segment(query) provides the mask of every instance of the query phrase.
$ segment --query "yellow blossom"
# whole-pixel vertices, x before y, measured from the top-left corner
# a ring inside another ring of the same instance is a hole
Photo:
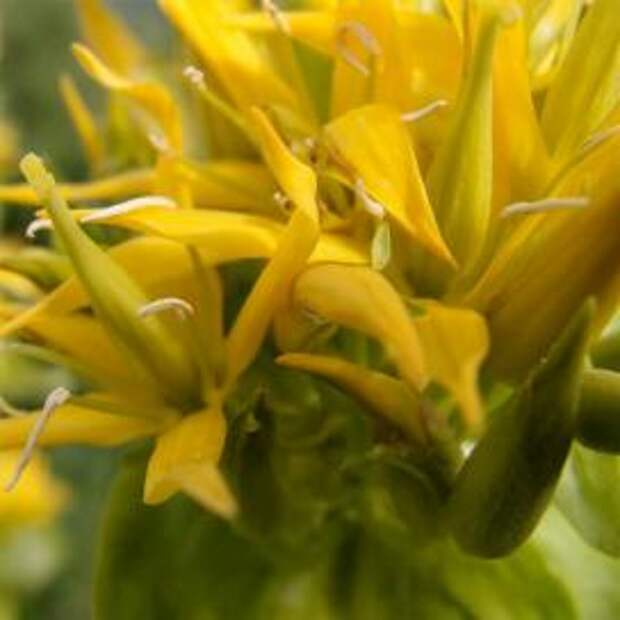
[[[103,174],[114,153],[71,82],[63,81],[63,93],[96,177],[83,183],[56,183],[39,159],[30,154],[21,163],[29,185],[0,186],[0,199],[42,208],[28,232],[53,230],[62,241],[76,273],[26,308],[5,308],[0,333],[30,335],[73,361],[95,388],[58,406],[37,439],[42,446],[62,443],[117,444],[148,435],[156,438],[145,484],[145,501],[162,502],[179,489],[222,516],[233,518],[238,507],[219,465],[226,447],[226,400],[256,356],[272,325],[282,364],[327,377],[420,444],[432,443],[439,419],[452,422],[459,441],[483,432],[486,422],[479,374],[491,384],[517,383],[535,367],[586,299],[596,298],[595,339],[618,307],[620,229],[615,225],[620,199],[617,169],[619,138],[620,5],[614,0],[598,0],[584,11],[580,0],[541,2],[508,0],[447,1],[426,13],[396,0],[317,1],[299,11],[282,11],[269,2],[259,11],[243,0],[160,0],[160,7],[191,48],[198,64],[184,69],[185,91],[169,87],[147,61],[148,54],[124,25],[96,0],[79,2],[87,41],[72,48],[85,72],[111,94],[111,106],[123,111],[142,140],[129,159],[137,163],[142,147],[148,151],[144,166]],[[260,274],[226,332],[219,266],[248,259],[265,261]],[[321,327],[334,325],[381,345],[381,364],[334,351]],[[34,426],[35,417],[0,421],[0,446],[19,448]],[[85,224],[126,229],[135,236],[107,250],[98,246],[82,231]],[[198,152],[194,147],[204,114],[186,119],[190,96],[219,128]],[[324,90],[310,79],[327,68]]]

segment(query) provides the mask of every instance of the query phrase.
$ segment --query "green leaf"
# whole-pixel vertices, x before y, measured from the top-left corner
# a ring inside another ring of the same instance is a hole
[[[575,445],[560,484],[556,498],[558,506],[577,531],[590,545],[603,552],[616,557],[620,557],[620,457],[597,453],[577,445]]]
[[[257,617],[254,610],[266,580],[272,572],[270,564],[256,552],[253,546],[239,536],[229,524],[210,515],[187,498],[179,496],[160,507],[148,507],[142,503],[142,489],[144,477],[146,454],[142,451],[127,458],[112,491],[100,539],[95,590],[95,619],[100,620],[134,620],[138,618],[153,620],[234,620]]]

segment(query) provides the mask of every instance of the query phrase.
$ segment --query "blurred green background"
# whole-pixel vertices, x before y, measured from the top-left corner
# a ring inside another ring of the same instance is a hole
[[[0,0],[0,117],[15,129],[19,140],[18,154],[33,150],[49,158],[62,177],[78,180],[86,174],[78,141],[59,95],[58,78],[63,73],[69,73],[75,78],[90,103],[97,109],[101,92],[84,78],[71,55],[70,44],[80,38],[72,0]],[[18,619],[80,620],[92,617],[90,605],[93,559],[102,507],[121,451],[70,448],[56,450],[50,455],[53,471],[70,485],[72,498],[52,534],[54,553],[59,551],[53,578],[42,588],[40,583],[20,589],[16,595],[19,599]],[[109,3],[125,15],[154,48],[163,51],[169,36],[152,0],[117,0]],[[0,364],[0,384],[9,383],[12,392],[21,392],[19,406],[29,407],[38,405],[46,390],[55,386],[39,381],[37,391],[27,385],[15,386],[15,363]],[[0,205],[0,221],[5,235],[21,238],[29,214],[18,209]],[[13,617],[14,609],[3,610],[0,600],[0,620]],[[8,172],[8,180],[17,180],[19,174]],[[22,555],[21,559],[36,564],[36,559]],[[52,384],[58,375],[48,373],[48,379]],[[5,559],[0,549],[0,564]]]

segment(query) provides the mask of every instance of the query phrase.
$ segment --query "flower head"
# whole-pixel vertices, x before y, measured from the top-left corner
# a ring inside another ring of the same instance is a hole
[[[222,516],[233,517],[239,506],[219,466],[226,449],[230,397],[259,353],[275,356],[279,364],[329,379],[375,414],[412,453],[451,461],[441,483],[451,485],[460,465],[459,446],[483,434],[495,392],[515,390],[516,410],[528,419],[544,398],[528,402],[523,378],[551,372],[545,359],[555,341],[578,343],[552,368],[571,385],[581,379],[583,351],[598,337],[618,306],[620,229],[614,224],[620,202],[618,177],[620,25],[617,0],[599,0],[583,11],[581,1],[543,3],[512,0],[447,1],[427,12],[393,0],[318,2],[299,11],[284,11],[270,0],[257,9],[229,0],[160,0],[161,9],[187,42],[196,64],[177,71],[183,94],[154,71],[143,45],[97,0],[79,2],[87,42],[72,48],[83,70],[109,92],[109,126],[101,128],[70,81],[63,81],[63,93],[95,177],[86,183],[57,183],[34,154],[21,160],[28,185],[0,187],[0,198],[42,208],[29,232],[51,229],[61,241],[75,273],[29,308],[10,308],[0,333],[28,335],[62,356],[87,380],[88,389],[58,405],[37,433],[38,445],[77,442],[112,445],[145,436],[156,437],[145,484],[146,502],[161,502],[180,489]],[[231,311],[219,267],[258,258],[265,263],[240,307]],[[35,416],[0,422],[0,446],[19,447],[33,428]],[[126,229],[134,236],[106,250],[84,232],[85,224]],[[571,341],[571,320],[590,298],[595,301]],[[565,416],[574,419],[578,393],[574,389]],[[281,354],[263,343],[270,334]],[[575,372],[560,372],[566,359]],[[536,421],[522,432],[536,432]],[[376,445],[387,440],[377,431]]]

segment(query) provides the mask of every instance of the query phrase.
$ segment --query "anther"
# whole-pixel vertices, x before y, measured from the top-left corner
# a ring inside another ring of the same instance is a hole
[[[367,212],[378,219],[384,219],[386,214],[385,209],[382,204],[370,197],[366,191],[364,183],[362,179],[358,178],[355,184],[355,193]]]
[[[171,150],[170,145],[166,137],[160,132],[154,131],[150,131],[147,136],[149,141],[154,148],[161,153],[169,153]]]
[[[15,488],[32,457],[38,441],[54,411],[63,405],[70,399],[72,395],[70,391],[62,387],[58,387],[49,394],[46,399],[42,410],[32,429],[10,480],[5,486],[5,491],[9,492]]]
[[[582,196],[580,197],[572,197],[552,198],[538,201],[528,202],[519,202],[508,205],[501,212],[501,217],[504,218],[520,214],[529,214],[568,209],[582,209],[588,207],[591,201],[589,197]]]
[[[370,69],[364,62],[360,60],[350,48],[346,40],[349,33],[354,35],[368,53],[376,58],[381,55],[381,49],[376,39],[372,33],[365,25],[360,22],[354,21],[349,21],[340,26],[336,39],[338,51],[343,60],[366,77],[370,77]]]
[[[53,230],[53,225],[51,220],[46,218],[41,219],[37,219],[31,222],[26,229],[25,234],[26,238],[33,239],[37,233],[43,230]]]
[[[273,0],[261,0],[262,9],[270,16],[277,28],[283,33],[287,35],[291,33],[290,25],[280,9],[277,6]]]
[[[99,209],[79,219],[81,223],[93,223],[105,220],[115,216],[124,215],[139,210],[150,208],[175,209],[178,207],[177,203],[165,196],[146,196],[128,200],[106,208]]]
[[[194,307],[187,301],[179,298],[171,297],[156,300],[141,307],[138,311],[138,316],[141,318],[146,318],[150,316],[170,311],[174,312],[179,319],[183,320],[194,315],[195,311]]]
[[[183,71],[183,75],[193,84],[198,87],[206,86],[205,78],[203,71],[192,65],[187,65]]]
[[[273,198],[277,205],[286,213],[290,212],[290,208],[291,204],[289,199],[282,191],[278,190],[273,193]]]
[[[438,99],[425,106],[410,112],[403,113],[401,116],[401,120],[406,123],[410,123],[417,122],[433,114],[449,105],[448,101],[444,99]]]

